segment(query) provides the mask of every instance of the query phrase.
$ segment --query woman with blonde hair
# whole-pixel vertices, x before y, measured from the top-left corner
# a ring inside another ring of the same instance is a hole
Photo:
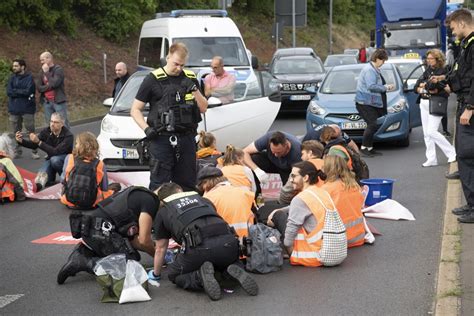
[[[430,113],[430,101],[434,102],[433,98],[444,100],[447,104],[450,91],[449,87],[445,82],[437,80],[434,76],[446,75],[447,71],[445,65],[445,58],[443,53],[438,49],[432,49],[427,52],[426,59],[428,66],[415,85],[415,91],[420,94],[420,110],[425,144],[426,148],[425,155],[427,160],[422,165],[423,167],[438,166],[436,151],[436,145],[441,149],[448,159],[448,163],[456,161],[456,154],[455,149],[438,130],[443,114],[438,115]]]
[[[230,144],[226,146],[226,150],[222,160],[223,166],[221,169],[224,175],[232,185],[244,188],[249,190],[256,193],[256,185],[254,175],[249,167],[245,166],[244,161],[244,153],[242,149],[234,147],[234,146]]]
[[[342,157],[335,155],[325,156],[324,163],[324,172],[327,177],[322,188],[328,192],[333,200],[341,218],[345,225],[348,243],[348,247],[362,246],[365,241],[365,228],[363,215],[361,211],[364,203],[364,197],[361,192],[360,187],[355,179],[355,175],[348,167],[346,162]]]
[[[16,200],[24,200],[26,197],[23,188],[23,178],[14,164],[12,158],[15,152],[13,144],[11,139],[7,133],[3,133],[0,137],[0,203],[6,200],[12,202]]]
[[[105,164],[98,158],[99,154],[99,145],[94,134],[90,132],[83,132],[76,137],[74,149],[65,159],[62,176],[63,192],[60,201],[65,205],[71,208],[82,209],[90,209],[95,208],[97,204],[114,193],[120,190],[120,184],[114,183],[109,186]]]

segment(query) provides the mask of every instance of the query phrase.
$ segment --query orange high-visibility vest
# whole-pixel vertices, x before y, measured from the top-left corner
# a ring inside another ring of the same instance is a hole
[[[237,187],[233,186],[228,182],[218,184],[218,185],[211,190],[205,193],[202,197],[208,198],[213,203],[216,208],[217,212],[229,225],[233,227],[240,238],[248,235],[248,222],[253,223],[253,214],[251,208],[255,197],[253,192]]]
[[[364,198],[362,194],[359,190],[355,189],[349,191],[345,189],[343,182],[340,180],[333,182],[326,182],[322,188],[329,193],[335,204],[341,218],[346,228],[346,233],[349,247],[362,246],[365,242],[365,230],[362,211],[361,210],[363,206]]]
[[[244,166],[240,165],[228,165],[223,167],[222,166],[221,170],[223,174],[228,180],[232,185],[239,187],[245,187],[249,189],[250,191],[252,188],[252,184],[250,180],[247,176],[244,169]]]
[[[104,165],[102,161],[100,160],[97,165],[96,171],[97,189],[97,196],[93,206],[95,207],[98,203],[110,196],[115,192],[112,190],[102,191],[101,184],[104,176],[103,167]],[[69,176],[74,166],[74,156],[71,154],[69,154],[68,163],[65,170],[65,179],[66,183],[69,179]],[[77,206],[67,200],[65,194],[62,194],[60,202],[67,206],[74,207]],[[83,160],[86,162],[88,160]]]
[[[14,185],[11,183],[7,181],[7,175],[5,171],[4,172],[3,167],[1,168],[0,169],[0,203],[2,199],[7,199],[11,202],[15,201]]]
[[[348,168],[353,171],[352,160],[351,156],[348,151],[344,146],[340,145],[335,145],[330,148],[342,151],[348,158],[347,163]]]
[[[322,170],[322,169],[324,165],[324,160],[319,158],[314,158],[307,160],[312,163],[318,170]],[[316,184],[317,187],[322,187],[324,184],[324,180],[323,180],[318,177],[318,181]]]
[[[317,221],[317,226],[312,232],[306,232],[303,225],[299,230],[294,242],[293,251],[290,257],[290,263],[293,265],[300,265],[312,267],[317,267],[322,265],[319,253],[321,249],[323,241],[322,238],[325,216],[326,211],[319,201],[308,191],[311,191],[319,197],[326,206],[332,208],[332,203],[328,194],[323,190],[315,186],[311,186],[297,195],[307,206],[313,214]]]

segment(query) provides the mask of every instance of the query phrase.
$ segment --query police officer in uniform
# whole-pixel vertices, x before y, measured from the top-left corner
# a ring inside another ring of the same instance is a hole
[[[137,250],[143,251],[154,257],[155,249],[151,233],[153,222],[159,206],[158,196],[145,188],[136,186],[128,188],[98,203],[98,208],[91,212],[84,213],[77,211],[71,213],[70,218],[71,231],[74,238],[82,238],[82,242],[74,250],[58,274],[57,279],[58,284],[63,284],[67,278],[81,271],[92,273],[96,262],[100,258],[115,253],[122,253],[126,255],[127,259],[140,260],[140,255]]]
[[[168,266],[168,278],[179,287],[189,290],[204,290],[212,300],[219,300],[221,296],[221,289],[214,276],[215,270],[221,271],[238,281],[244,290],[250,295],[258,295],[258,286],[251,276],[237,264],[239,257],[239,242],[233,230],[229,226],[217,213],[212,203],[195,192],[182,192],[181,187],[174,183],[165,183],[158,189],[157,194],[162,204],[157,214],[154,224],[156,243],[155,241],[156,251],[154,259],[154,269],[149,271],[148,275],[150,279],[159,280],[161,276],[161,270],[168,245],[168,241],[171,237],[182,246],[174,262]]]
[[[164,183],[172,181],[189,190],[195,189],[196,181],[196,145],[195,140],[197,125],[201,119],[200,113],[204,113],[207,109],[207,100],[198,89],[198,82],[194,73],[183,69],[188,53],[186,46],[181,43],[175,43],[170,47],[166,65],[151,72],[144,80],[138,91],[130,112],[134,120],[144,131],[150,143],[149,147],[150,159],[150,190],[154,190]],[[142,112],[146,103],[150,103],[150,112],[145,123]]]
[[[460,44],[461,51],[452,70],[448,75],[447,79],[451,90],[457,94],[456,131],[456,136],[455,145],[460,179],[467,204],[459,208],[455,208],[452,212],[459,216],[458,221],[465,223],[474,223],[474,121],[472,118],[474,107],[474,25],[471,12],[466,9],[460,9],[448,16],[446,22],[458,40],[462,40]]]

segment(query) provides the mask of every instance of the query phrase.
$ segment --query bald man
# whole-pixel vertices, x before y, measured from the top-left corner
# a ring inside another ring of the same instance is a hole
[[[213,72],[206,76],[204,80],[205,86],[205,96],[208,97],[212,96],[220,99],[223,104],[229,103],[233,101],[234,97],[234,90],[236,82],[235,76],[224,69],[224,63],[223,58],[219,56],[214,56],[211,62],[211,67]]]
[[[117,76],[117,77],[114,81],[114,87],[112,95],[113,98],[116,98],[121,89],[130,76],[128,72],[127,65],[123,62],[118,62],[115,67],[115,72]]]
[[[54,63],[53,56],[50,52],[46,51],[40,55],[41,69],[36,86],[38,91],[40,94],[40,101],[43,105],[44,109],[45,122],[47,126],[49,126],[52,113],[56,112],[61,114],[64,119],[64,125],[69,129],[69,122],[67,118],[67,108],[66,97],[64,89],[64,71],[62,67]]]

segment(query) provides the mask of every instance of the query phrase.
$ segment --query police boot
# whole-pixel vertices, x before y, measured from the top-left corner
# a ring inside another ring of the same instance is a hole
[[[211,262],[206,261],[202,265],[199,270],[199,274],[198,275],[200,279],[202,286],[204,290],[211,300],[215,301],[221,299],[221,289],[219,284],[215,278],[214,273],[214,268]]]
[[[84,271],[93,274],[93,269],[98,258],[90,256],[91,252],[86,246],[82,244],[77,245],[69,257],[67,262],[63,266],[59,272],[57,278],[57,284],[63,284],[67,278],[71,276],[75,276],[77,272]]]
[[[232,277],[238,281],[241,286],[248,294],[252,296],[256,296],[258,293],[258,286],[254,279],[242,268],[236,264],[232,264],[227,267],[227,271]]]

